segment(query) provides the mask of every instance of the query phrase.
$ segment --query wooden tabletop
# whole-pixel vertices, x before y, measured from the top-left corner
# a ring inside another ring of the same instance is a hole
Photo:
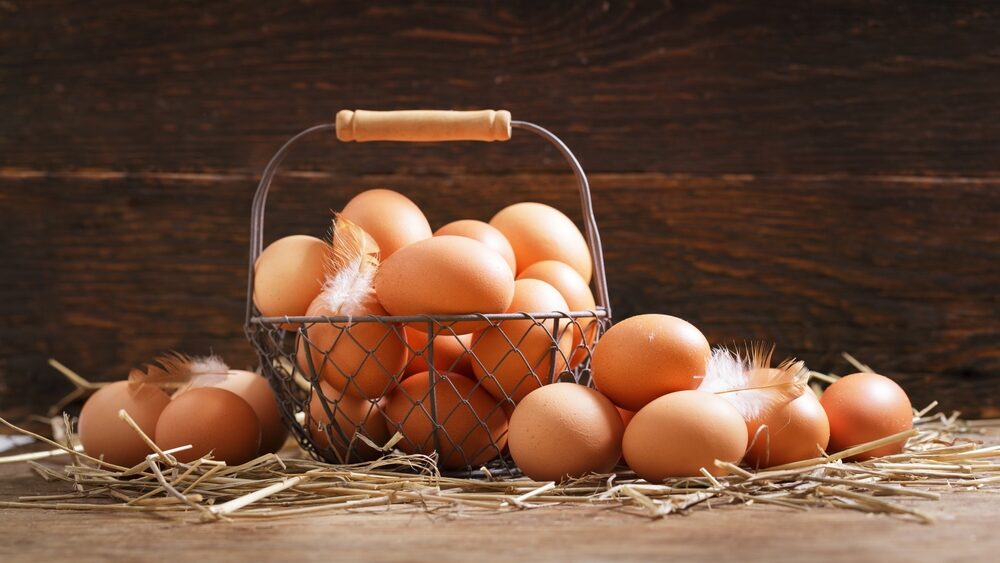
[[[226,560],[261,561],[363,560],[367,561],[568,560],[639,560],[842,561],[988,561],[1000,547],[995,525],[1000,518],[1000,491],[950,492],[939,501],[909,501],[939,520],[931,526],[904,519],[831,509],[796,512],[768,506],[727,506],[653,521],[607,509],[551,508],[492,515],[434,515],[412,512],[319,515],[276,521],[194,524],[148,515],[0,508],[0,561],[203,561]],[[0,502],[26,495],[66,492],[65,484],[44,482],[23,465],[0,465]]]

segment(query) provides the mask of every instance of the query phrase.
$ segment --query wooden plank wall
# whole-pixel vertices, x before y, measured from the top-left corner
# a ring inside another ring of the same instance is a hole
[[[161,351],[218,352],[236,366],[254,362],[242,332],[250,201],[258,174],[284,138],[345,108],[506,108],[563,136],[590,171],[616,317],[655,311],[684,316],[719,343],[755,338],[776,341],[779,354],[797,355],[816,368],[845,372],[844,350],[902,382],[918,405],[934,399],[972,415],[1000,416],[1000,5],[991,1],[866,1],[460,2],[101,2],[3,0],[0,11],[0,410],[36,412],[67,388],[44,361],[53,356],[94,378],[116,378]],[[319,138],[292,156],[270,200],[267,239],[294,232],[322,234],[328,214],[359,188],[387,185],[405,192],[422,205],[435,225],[460,217],[487,218],[505,203],[534,198],[580,213],[571,179],[554,152],[523,136],[506,145],[350,146]]]

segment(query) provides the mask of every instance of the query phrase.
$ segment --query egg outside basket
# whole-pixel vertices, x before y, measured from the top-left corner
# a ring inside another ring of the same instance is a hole
[[[316,458],[339,464],[375,459],[391,445],[408,453],[437,453],[440,470],[453,475],[477,475],[484,467],[493,475],[517,471],[506,450],[506,421],[517,397],[538,386],[557,381],[590,382],[590,357],[594,344],[611,322],[602,250],[586,176],[575,156],[556,135],[530,122],[512,121],[508,111],[339,111],[336,122],[314,126],[295,135],[280,148],[265,168],[253,201],[245,332],[259,356],[263,372],[276,392],[282,417],[302,447]],[[308,135],[335,131],[340,141],[506,141],[514,129],[529,132],[549,142],[560,152],[573,171],[578,184],[586,235],[593,263],[594,310],[566,312],[543,311],[496,314],[337,317],[262,317],[254,304],[254,267],[263,247],[263,226],[266,197],[278,167],[293,145]],[[426,389],[412,390],[398,384],[406,378],[405,369],[383,366],[376,352],[382,347],[404,343],[411,358],[427,362]],[[459,358],[436,367],[433,342],[448,338]],[[359,364],[378,371],[386,385],[355,384]],[[483,330],[465,342],[456,338],[456,322],[478,321]],[[487,360],[477,355],[477,345],[486,333],[493,333],[493,356]],[[448,377],[446,371],[476,365],[481,379]],[[406,342],[403,327],[427,332],[427,345]],[[330,353],[334,348],[356,352],[350,365],[338,365]],[[324,374],[343,383],[343,391],[321,383]],[[507,377],[500,382],[494,372],[502,365]],[[386,395],[394,393],[390,417]],[[511,381],[511,367],[524,375]],[[323,346],[313,338],[324,331]],[[390,439],[398,432],[403,436],[394,445]],[[497,357],[495,341],[501,342],[502,353]]]

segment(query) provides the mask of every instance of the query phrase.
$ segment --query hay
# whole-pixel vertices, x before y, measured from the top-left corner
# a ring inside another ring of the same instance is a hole
[[[818,458],[759,471],[723,462],[715,463],[730,473],[722,478],[711,474],[659,483],[646,483],[627,470],[607,475],[593,475],[563,483],[539,482],[524,478],[496,477],[483,467],[484,479],[453,478],[439,473],[433,456],[394,454],[373,462],[353,465],[335,465],[307,459],[288,459],[270,453],[238,467],[203,458],[189,464],[178,462],[171,454],[186,448],[155,452],[132,469],[111,465],[82,453],[67,431],[64,445],[0,419],[1,424],[57,448],[37,454],[10,456],[5,460],[25,462],[44,480],[65,482],[70,492],[54,495],[26,496],[0,503],[2,508],[148,513],[201,522],[284,518],[319,513],[386,511],[411,511],[466,516],[512,512],[556,505],[610,509],[649,519],[725,505],[769,504],[796,512],[821,507],[892,515],[930,524],[935,518],[906,500],[934,501],[944,492],[1000,490],[1000,445],[986,445],[980,436],[989,428],[1000,427],[1000,420],[962,421],[957,415],[931,414],[934,404],[915,414],[914,429],[831,455],[818,452]],[[904,452],[857,463],[844,462],[844,458],[905,437],[909,438]],[[55,457],[58,453],[71,456],[70,464],[54,468],[35,460]],[[815,379],[832,379],[823,373]]]
[[[701,476],[651,485],[627,471],[609,475],[594,475],[564,483],[538,482],[523,478],[462,479],[440,475],[433,457],[394,455],[367,464],[335,465],[304,459],[286,459],[270,453],[236,468],[205,458],[189,464],[179,463],[170,455],[181,449],[150,454],[142,464],[132,468],[118,468],[90,458],[67,446],[59,447],[74,459],[60,470],[27,461],[42,478],[64,481],[74,490],[63,495],[23,496],[16,501],[0,502],[0,507],[115,512],[154,512],[183,519],[206,521],[277,518],[322,512],[396,510],[473,514],[515,511],[554,505],[569,505],[612,508],[623,513],[652,518],[723,504],[772,504],[792,510],[828,507],[897,515],[929,523],[934,517],[897,499],[936,500],[942,491],[975,490],[1000,487],[1000,446],[987,446],[967,434],[991,426],[1000,426],[1000,421],[976,421],[972,426],[953,416],[923,415],[913,430],[833,455],[756,472],[727,463],[716,462],[732,474],[725,477]],[[905,452],[858,463],[844,463],[843,457],[907,436],[911,436]],[[40,440],[49,440],[1,420],[6,426]]]

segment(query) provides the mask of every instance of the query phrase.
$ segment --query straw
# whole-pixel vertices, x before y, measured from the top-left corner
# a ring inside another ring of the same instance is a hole
[[[746,506],[763,503],[794,512],[806,509],[842,509],[894,516],[922,523],[934,523],[934,515],[915,507],[913,503],[934,503],[945,492],[960,490],[1000,492],[1000,445],[983,444],[982,432],[1000,426],[1000,421],[963,421],[956,414],[932,413],[929,407],[915,413],[914,428],[837,453],[761,470],[716,460],[716,475],[704,468],[699,476],[666,480],[661,483],[646,482],[627,469],[560,482],[542,481],[489,474],[487,479],[456,478],[440,474],[435,456],[391,454],[373,462],[345,465],[268,454],[236,467],[206,457],[184,464],[171,455],[190,446],[161,451],[124,412],[120,415],[152,449],[144,461],[130,468],[113,465],[0,419],[1,424],[58,449],[0,458],[0,462],[24,461],[45,480],[67,482],[67,492],[0,501],[0,507],[98,512],[147,513],[193,522],[290,518],[325,512],[403,511],[470,516],[513,512],[555,505],[570,506],[577,510],[616,510],[623,514],[654,519],[724,505]],[[908,438],[903,452],[858,462],[845,462],[851,456]],[[57,451],[70,454],[69,464],[59,467],[44,465],[35,460],[51,459]]]

